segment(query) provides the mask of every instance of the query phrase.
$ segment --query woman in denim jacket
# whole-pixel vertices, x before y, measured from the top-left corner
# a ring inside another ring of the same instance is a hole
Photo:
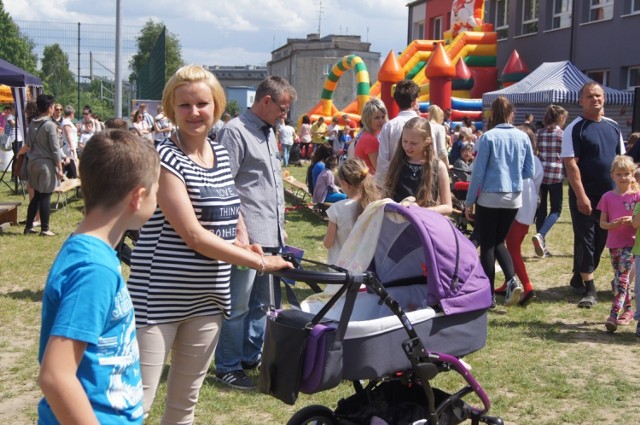
[[[495,277],[495,259],[499,261],[505,276],[506,286],[505,305],[513,305],[518,302],[523,289],[515,275],[512,260],[505,245],[505,238],[522,202],[521,194],[524,179],[533,177],[534,171],[533,152],[527,135],[513,126],[514,110],[510,101],[502,96],[492,102],[489,129],[478,141],[477,156],[475,160],[466,202],[467,207],[465,213],[470,220],[475,218],[479,240],[481,264],[491,283],[492,294]]]

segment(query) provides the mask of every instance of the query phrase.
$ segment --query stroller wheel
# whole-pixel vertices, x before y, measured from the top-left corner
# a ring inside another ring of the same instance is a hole
[[[311,405],[305,407],[294,414],[287,423],[287,425],[338,425],[339,423],[332,410],[324,406],[318,405]]]

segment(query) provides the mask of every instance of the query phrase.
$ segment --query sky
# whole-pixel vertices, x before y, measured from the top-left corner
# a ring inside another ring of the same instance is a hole
[[[123,25],[143,26],[148,19],[164,23],[170,32],[177,36],[181,43],[184,62],[205,65],[265,65],[271,59],[271,51],[285,44],[288,38],[305,38],[308,33],[317,33],[319,24],[321,36],[332,34],[360,35],[362,40],[371,43],[371,51],[380,52],[382,61],[391,50],[400,53],[407,46],[407,23],[408,15],[407,0],[161,0],[141,1],[121,0],[120,6]],[[89,2],[85,0],[3,0],[4,7],[14,20],[20,20],[115,25],[116,0],[100,0]]]

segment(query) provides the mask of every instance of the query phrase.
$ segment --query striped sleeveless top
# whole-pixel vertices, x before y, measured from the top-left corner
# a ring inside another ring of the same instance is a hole
[[[217,260],[205,257],[188,247],[176,232],[159,207],[144,225],[132,255],[130,276],[127,285],[134,305],[137,327],[180,321],[199,316],[223,314],[229,316],[230,302],[230,291],[229,286],[231,265]],[[166,139],[157,146],[162,168],[177,176],[185,185],[197,218],[203,227],[230,243],[235,241],[240,202],[230,170],[228,151],[221,145],[211,142],[216,165],[210,169],[203,168],[189,159],[170,139]]]

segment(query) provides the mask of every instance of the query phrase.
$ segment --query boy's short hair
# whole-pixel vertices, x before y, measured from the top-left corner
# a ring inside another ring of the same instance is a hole
[[[111,118],[105,122],[105,128],[110,129],[115,129],[128,130],[129,127],[128,122],[120,118]]]
[[[140,185],[149,190],[157,179],[160,161],[157,153],[151,144],[142,142],[135,135],[123,130],[115,129],[97,133],[92,137],[83,150],[79,167],[82,190],[86,213],[97,207],[111,208],[120,202],[131,190]]]
[[[418,98],[420,89],[418,85],[412,80],[402,80],[396,84],[394,92],[393,97],[396,103],[401,110],[407,109],[411,107],[413,102]]]

